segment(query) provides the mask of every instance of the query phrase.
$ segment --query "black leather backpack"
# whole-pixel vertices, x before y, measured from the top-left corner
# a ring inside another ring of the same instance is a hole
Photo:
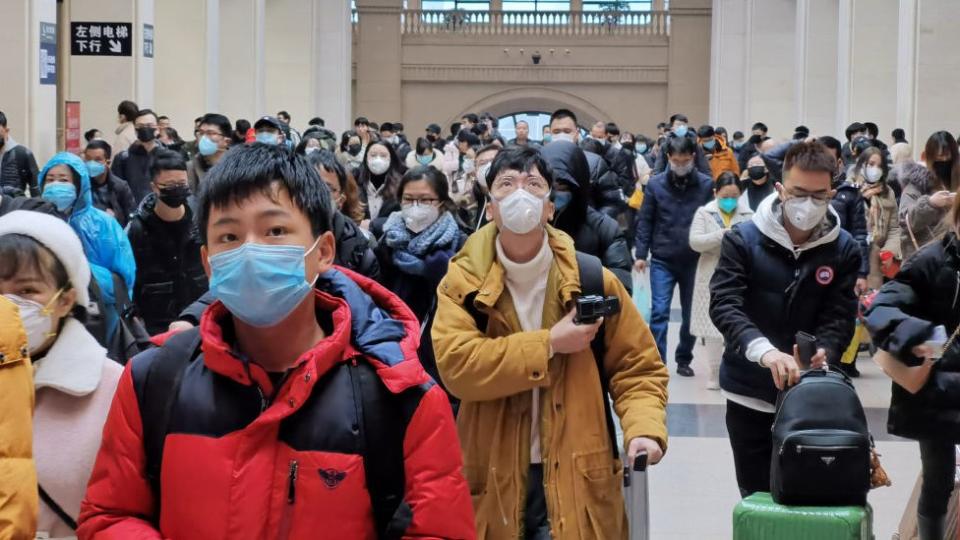
[[[780,394],[772,430],[773,452],[771,463],[771,493],[777,503],[787,505],[827,506],[865,506],[870,484],[870,464],[872,441],[862,405],[850,380],[844,374],[833,371],[812,370],[804,374],[797,385]]]

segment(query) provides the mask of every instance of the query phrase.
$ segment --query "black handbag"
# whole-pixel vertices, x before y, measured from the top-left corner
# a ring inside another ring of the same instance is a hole
[[[115,303],[119,320],[115,332],[109,341],[108,356],[119,363],[124,365],[137,354],[153,347],[148,333],[142,320],[136,312],[136,308],[130,300],[129,294],[123,281],[115,272],[113,276]]]

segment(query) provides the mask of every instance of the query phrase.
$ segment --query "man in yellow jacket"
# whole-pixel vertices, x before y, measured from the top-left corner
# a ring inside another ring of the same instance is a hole
[[[32,369],[28,352],[27,337],[21,322],[17,306],[5,297],[0,296],[0,412],[0,497],[0,540],[34,540],[38,509],[38,494],[36,474],[32,456],[32,415],[34,400]]]
[[[603,323],[605,356],[602,363],[616,411],[622,423],[629,458],[646,451],[652,464],[660,460],[667,445],[665,414],[668,374],[658,354],[654,340],[622,284],[606,269],[602,270],[604,294],[620,298],[621,312],[592,324],[574,324],[574,303],[581,290],[574,241],[562,232],[547,225],[555,210],[551,195],[554,188],[549,168],[535,150],[514,147],[498,154],[487,176],[491,199],[487,210],[493,222],[472,235],[451,264],[438,290],[438,309],[432,333],[439,371],[447,389],[463,401],[457,418],[465,466],[476,514],[478,538],[625,539],[627,530],[622,492],[622,466],[611,447],[599,370],[590,343]]]

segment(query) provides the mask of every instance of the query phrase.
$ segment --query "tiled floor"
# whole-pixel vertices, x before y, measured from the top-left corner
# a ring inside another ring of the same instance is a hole
[[[705,389],[707,366],[696,350],[694,368],[698,375],[691,379],[675,376],[672,360],[668,414],[671,439],[668,453],[660,464],[650,469],[651,538],[655,540],[728,539],[732,537],[732,511],[739,499],[734,473],[732,456],[724,424],[724,401],[719,392]],[[872,491],[869,500],[875,511],[874,534],[878,540],[889,540],[895,531],[920,470],[919,453],[915,442],[901,440],[887,434],[885,424],[890,392],[890,382],[869,359],[862,355],[858,365],[864,374],[855,383],[869,419],[884,466],[893,480],[893,486]],[[669,339],[671,353],[676,344],[677,324],[672,323]]]

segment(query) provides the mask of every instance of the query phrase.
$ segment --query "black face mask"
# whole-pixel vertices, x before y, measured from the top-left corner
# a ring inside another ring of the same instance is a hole
[[[953,161],[935,161],[933,164],[933,168],[938,178],[940,178],[943,183],[949,185],[952,175],[953,165]]]
[[[349,154],[351,155],[356,156],[360,153],[362,146],[359,144],[350,144],[352,145],[348,145],[347,149]]]
[[[136,135],[138,140],[143,143],[147,143],[153,141],[156,137],[155,128],[145,127],[136,128]]]
[[[748,168],[748,174],[751,180],[758,181],[764,178],[767,174],[766,170],[764,166],[752,166]]]
[[[621,144],[623,148],[631,152],[635,152],[635,142],[623,142]]]
[[[190,191],[189,186],[185,185],[176,186],[160,189],[159,200],[169,207],[173,208],[177,208],[183,205],[187,200],[190,195]]]
[[[437,138],[437,136],[433,134],[430,134],[426,135],[427,140],[431,142],[436,142]]]

